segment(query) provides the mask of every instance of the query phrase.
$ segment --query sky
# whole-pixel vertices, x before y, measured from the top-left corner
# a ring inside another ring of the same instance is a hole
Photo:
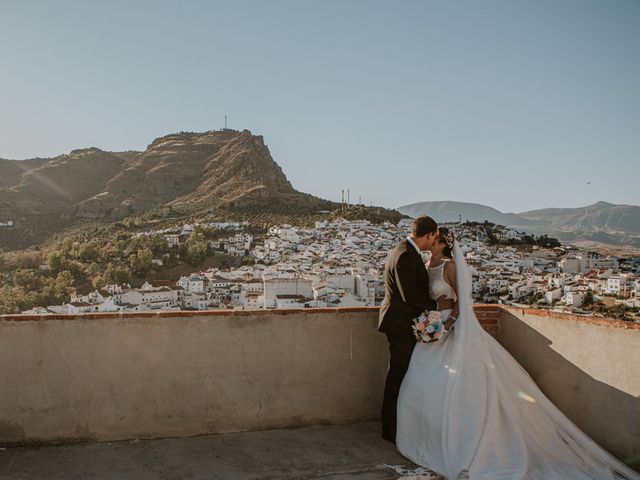
[[[296,189],[339,202],[342,189],[350,189],[351,199],[392,208],[420,201],[450,200],[486,204],[508,213],[548,207],[580,207],[600,201],[639,205],[640,197],[640,3],[636,0],[557,0],[395,1],[359,0],[107,1],[85,0],[67,1],[2,0],[0,4],[0,158],[18,159],[54,156],[90,146],[112,151],[144,149],[155,138],[178,131],[204,131],[222,128],[227,114],[229,127],[263,135],[272,155]]]

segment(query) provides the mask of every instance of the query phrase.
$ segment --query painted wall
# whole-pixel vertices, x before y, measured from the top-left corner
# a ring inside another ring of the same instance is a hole
[[[627,463],[640,465],[640,325],[627,322],[570,315],[537,310],[505,308],[499,319],[499,341],[529,373],[541,389],[573,422],[598,443]]]
[[[97,314],[0,317],[0,444],[167,437],[376,420],[379,416],[388,356],[386,338],[377,331],[377,308],[287,310],[281,311],[144,312],[129,314]],[[502,343],[528,371],[553,402],[594,439],[628,463],[636,463],[640,452],[640,325],[529,310],[503,309],[498,306],[480,305],[475,308],[481,324]]]
[[[0,320],[0,443],[93,439],[97,440],[178,436],[372,420],[379,417],[387,358],[385,337],[377,331],[377,311],[365,310],[314,312],[217,312],[200,315],[167,312],[167,316],[135,314],[121,318],[116,315],[97,314],[69,319],[25,321]]]

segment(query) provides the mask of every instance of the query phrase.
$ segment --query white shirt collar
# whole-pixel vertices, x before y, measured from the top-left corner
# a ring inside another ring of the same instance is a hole
[[[419,248],[412,238],[409,236],[408,235],[407,239],[409,243],[413,245],[413,246],[420,255],[421,253],[421,252]]]

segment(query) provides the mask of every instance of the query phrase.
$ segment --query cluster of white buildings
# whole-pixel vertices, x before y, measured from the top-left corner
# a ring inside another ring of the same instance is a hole
[[[125,285],[109,285],[100,290],[75,292],[69,304],[33,309],[27,313],[65,313],[168,310],[249,309],[372,306],[379,304],[384,294],[383,271],[388,251],[409,233],[411,221],[378,225],[363,221],[317,222],[314,228],[302,228],[285,225],[270,228],[266,236],[257,240],[241,231],[211,242],[211,247],[231,255],[248,256],[254,260],[253,264],[225,270],[215,269],[191,273],[175,282],[163,281],[147,282],[137,289]],[[474,268],[473,287],[476,300],[518,304],[536,302],[570,309],[580,307],[589,296],[614,295],[618,301],[632,307],[640,306],[640,258],[620,264],[618,259],[580,251],[567,247],[551,250],[534,247],[527,250],[513,246],[488,246],[485,226],[479,225],[450,225],[462,245],[468,262]],[[501,227],[493,233],[496,238],[506,240],[520,240],[521,233]],[[175,235],[178,239],[194,230],[192,226],[184,225],[179,232],[163,232],[168,240]],[[231,230],[242,230],[246,224],[224,222],[210,227]]]
[[[539,307],[546,305],[557,310],[577,311],[589,298],[600,299],[605,296],[615,297],[614,301],[632,308],[640,307],[640,257],[626,260],[622,263],[615,256],[604,256],[594,252],[583,251],[574,247],[564,246],[549,250],[537,247],[522,249],[515,246],[488,246],[484,241],[483,235],[472,227],[454,226],[465,249],[468,263],[475,267],[473,288],[477,300],[513,304],[534,304]],[[515,239],[518,232],[508,235],[509,229],[502,228],[503,233],[496,238]]]

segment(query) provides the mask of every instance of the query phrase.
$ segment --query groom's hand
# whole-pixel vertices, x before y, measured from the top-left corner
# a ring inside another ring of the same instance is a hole
[[[436,300],[438,308],[439,311],[453,309],[454,305],[454,300],[446,297],[447,296],[443,295]]]

